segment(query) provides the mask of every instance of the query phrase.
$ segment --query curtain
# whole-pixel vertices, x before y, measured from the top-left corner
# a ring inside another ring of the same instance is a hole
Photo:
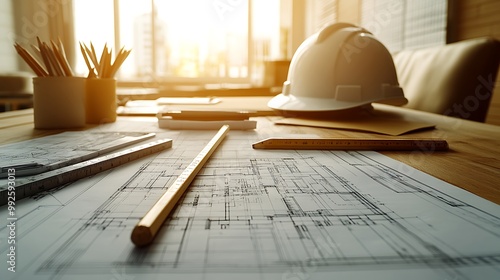
[[[67,58],[71,66],[75,66],[75,41],[73,23],[73,9],[71,0],[18,0],[12,2],[14,13],[15,14],[14,21],[15,31],[14,40],[29,49],[31,44],[36,45],[38,36],[44,42],[56,41],[61,40],[64,45]],[[20,63],[20,70],[27,70],[29,69],[25,63]]]
[[[436,46],[447,44],[446,43],[447,0],[363,0],[361,11],[361,25],[373,33],[391,52],[395,52],[405,49],[412,49]]]

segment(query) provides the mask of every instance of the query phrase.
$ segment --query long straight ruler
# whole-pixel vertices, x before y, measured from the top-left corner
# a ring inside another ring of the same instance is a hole
[[[409,151],[413,150],[428,151],[443,151],[448,150],[448,144],[446,140],[438,139],[369,139],[347,138],[268,138],[252,144],[253,149],[279,149],[302,150],[380,150],[394,150]]]
[[[105,155],[89,160],[36,175],[28,177],[16,178],[15,169],[8,170],[8,178],[1,181],[3,183],[0,187],[0,205],[4,205],[11,201],[16,201],[20,199],[34,195],[38,193],[70,183],[78,180],[110,169],[132,161],[164,150],[168,148],[172,147],[172,139],[161,139],[107,155]]]
[[[173,183],[138,223],[134,228],[131,234],[131,241],[137,246],[145,246],[150,244],[154,239],[157,233],[169,214],[175,206],[195,177],[222,141],[229,130],[229,126],[224,124],[220,129],[200,152],[177,178]]]

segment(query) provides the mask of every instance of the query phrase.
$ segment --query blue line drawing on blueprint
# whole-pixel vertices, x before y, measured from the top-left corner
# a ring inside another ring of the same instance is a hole
[[[485,208],[467,202],[469,194],[438,180],[375,152],[312,151],[259,151],[251,149],[252,135],[242,132],[231,132],[199,174],[150,247],[136,249],[130,241],[130,234],[136,223],[196,155],[207,139],[191,139],[188,132],[173,141],[176,148],[117,170],[90,178],[72,191],[66,190],[66,203],[49,205],[57,197],[48,194],[38,198],[39,205],[20,219],[32,220],[27,225],[40,234],[58,230],[59,234],[49,243],[38,245],[37,261],[31,268],[33,276],[43,279],[144,279],[164,276],[170,279],[319,279],[335,276],[345,279],[457,279],[497,279],[500,274],[500,211],[498,206],[485,202]],[[119,183],[112,188],[107,185]],[[407,170],[412,176],[405,175]]]

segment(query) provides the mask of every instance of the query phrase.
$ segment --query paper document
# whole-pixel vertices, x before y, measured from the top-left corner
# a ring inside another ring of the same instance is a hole
[[[0,227],[0,253],[4,259],[0,266],[0,279],[253,279],[441,279],[500,279],[500,206],[480,198],[376,152],[253,150],[251,144],[269,135],[258,134],[254,131],[231,131],[195,179],[158,234],[152,246],[137,249],[130,240],[131,231],[140,219],[213,136],[212,131],[166,131],[157,136],[173,139],[174,147],[159,154],[77,182],[58,191],[47,192],[32,199],[24,199],[15,204],[16,272],[10,272],[6,258],[10,251],[7,239],[11,231],[7,226]],[[0,216],[7,225],[8,208],[0,207]]]
[[[289,118],[283,118],[275,121],[276,124],[295,125],[317,127],[363,131],[389,135],[396,136],[419,130],[434,128],[434,124],[417,120],[410,119],[386,112],[379,111],[375,110],[364,110],[354,111],[351,113],[344,113],[344,115],[326,117],[327,115],[322,118],[317,119],[311,118],[297,118],[293,117]]]
[[[357,121],[333,120],[318,120],[294,118],[284,118],[274,122],[278,124],[299,125],[304,126],[318,127],[340,129],[344,129],[360,131],[364,131],[396,136],[422,129],[433,128],[433,124],[418,122],[410,122],[403,120],[377,119]]]
[[[158,105],[166,105],[179,104],[184,105],[182,104],[189,105],[205,105],[216,104],[220,102],[221,100],[217,98],[211,97],[162,97],[155,100]]]
[[[230,125],[232,130],[246,130],[255,129],[257,125],[257,122],[252,120],[222,120],[212,121],[190,120],[176,120],[169,117],[158,118],[158,124],[160,128],[170,129],[175,130],[216,130],[220,129],[224,125]]]

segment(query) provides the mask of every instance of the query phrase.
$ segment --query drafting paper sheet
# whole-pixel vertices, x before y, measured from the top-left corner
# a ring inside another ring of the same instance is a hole
[[[215,132],[205,131],[157,132],[158,137],[173,138],[173,148],[156,155],[133,162],[36,197],[21,200],[16,203],[16,273],[8,271],[7,255],[9,251],[6,243],[9,229],[3,225],[0,230],[0,279],[239,279],[500,279],[500,206],[485,200],[375,152],[253,150],[250,144],[270,135],[258,135],[253,131],[231,131],[201,171],[150,247],[138,249],[129,241],[132,228],[211,138]],[[0,222],[7,224],[7,209],[5,205],[0,210]]]

